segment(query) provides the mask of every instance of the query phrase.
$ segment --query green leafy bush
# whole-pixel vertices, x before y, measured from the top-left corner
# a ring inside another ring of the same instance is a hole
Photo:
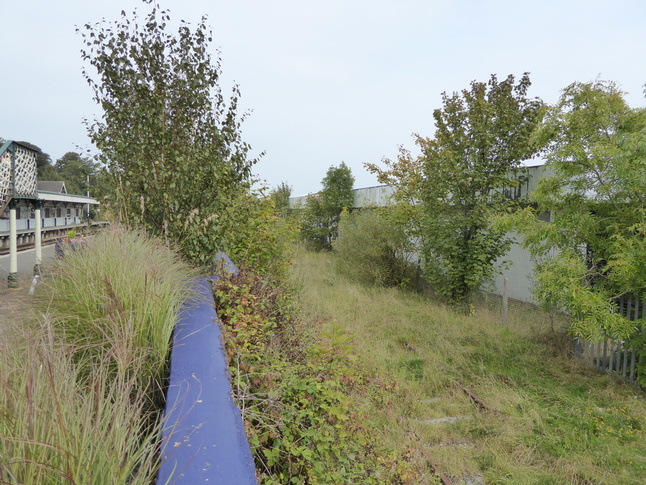
[[[364,284],[383,286],[407,285],[415,275],[414,266],[411,261],[412,257],[413,245],[403,227],[395,222],[391,208],[378,208],[374,207],[357,212],[342,214],[339,231],[340,235],[333,245],[337,254],[336,263],[340,272]]]
[[[215,293],[218,316],[223,324],[226,348],[236,401],[241,409],[246,430],[253,451],[260,480],[264,484],[310,484],[355,483],[369,484],[414,483],[413,479],[417,476],[408,451],[394,450],[381,446],[378,441],[379,427],[369,412],[357,403],[355,396],[361,394],[378,403],[386,402],[384,385],[374,385],[358,370],[350,343],[352,337],[339,326],[330,326],[326,332],[313,327],[304,328],[297,318],[298,309],[293,291],[279,282],[243,269],[237,276],[220,279],[216,284]]]
[[[354,204],[353,184],[354,180],[351,170],[343,161],[338,167],[331,166],[322,181],[323,188],[319,193],[308,196],[304,207],[300,208],[301,237],[313,250],[331,250],[333,241],[338,237],[340,215],[344,209],[351,210]]]
[[[298,233],[296,224],[288,218],[282,217],[277,212],[271,194],[266,194],[266,188],[255,191],[243,191],[236,197],[226,209],[226,213],[224,218],[227,222],[223,232],[222,243],[229,257],[237,264],[241,266],[253,266],[257,272],[282,277],[289,266],[289,258]]]

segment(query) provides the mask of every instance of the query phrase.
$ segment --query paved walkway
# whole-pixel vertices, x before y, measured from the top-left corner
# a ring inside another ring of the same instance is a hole
[[[22,279],[27,277],[31,282],[36,256],[35,249],[27,249],[29,250],[19,251],[17,256],[18,268],[18,273]],[[10,264],[10,254],[0,255],[0,287],[6,287]],[[42,255],[43,263],[45,264],[54,260],[55,256],[55,245],[48,245],[43,247],[42,248]]]
[[[19,324],[21,320],[23,312],[31,297],[28,293],[33,277],[33,270],[35,263],[35,250],[32,249],[18,252],[18,261],[19,289],[8,289],[8,278],[10,262],[10,255],[0,255],[0,338],[2,338],[2,333],[10,324]],[[53,244],[42,248],[42,252],[43,264],[46,265],[54,260],[55,256],[55,248]]]

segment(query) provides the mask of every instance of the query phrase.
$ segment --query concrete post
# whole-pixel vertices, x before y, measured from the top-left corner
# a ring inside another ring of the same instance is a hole
[[[504,278],[503,286],[502,305],[501,318],[503,326],[507,324],[508,316],[508,302],[509,286],[509,282],[508,278]]]
[[[10,269],[8,279],[8,288],[18,288],[19,284],[18,282],[17,261],[17,234],[16,211],[16,205],[14,199],[10,203]]]
[[[37,201],[35,209],[35,249],[36,259],[34,269],[34,275],[41,275],[42,255],[41,239],[42,229],[42,224],[41,213],[42,201]]]

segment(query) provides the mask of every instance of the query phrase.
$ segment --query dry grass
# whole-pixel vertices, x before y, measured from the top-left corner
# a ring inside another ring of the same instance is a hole
[[[553,322],[537,309],[526,305],[511,305],[508,325],[502,327],[495,299],[481,302],[472,317],[453,314],[449,309],[427,297],[394,289],[366,288],[351,282],[335,273],[333,254],[303,253],[299,255],[293,269],[293,277],[303,288],[304,318],[312,322],[325,321],[343,325],[354,335],[353,345],[362,365],[376,374],[395,378],[407,389],[413,400],[393,403],[399,418],[397,427],[386,417],[384,423],[389,427],[382,438],[396,443],[407,431],[418,436],[441,469],[457,483],[466,483],[467,477],[482,477],[485,483],[536,484],[646,483],[646,395],[642,390],[590,369],[572,358],[567,337],[562,332],[563,321]],[[483,411],[463,392],[462,385],[477,396],[493,411]],[[430,418],[465,417],[452,423],[426,423]]]

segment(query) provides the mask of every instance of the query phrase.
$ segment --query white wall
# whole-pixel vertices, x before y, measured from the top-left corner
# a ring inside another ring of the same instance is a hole
[[[531,292],[534,281],[533,276],[533,272],[534,264],[528,251],[521,247],[520,243],[514,243],[505,257],[501,258],[502,261],[506,260],[511,262],[508,268],[500,275],[494,279],[494,287],[493,294],[502,295],[503,291],[504,278],[509,279],[508,288],[508,297],[524,302],[535,303],[534,299]],[[516,240],[522,240],[515,232],[511,234]]]

